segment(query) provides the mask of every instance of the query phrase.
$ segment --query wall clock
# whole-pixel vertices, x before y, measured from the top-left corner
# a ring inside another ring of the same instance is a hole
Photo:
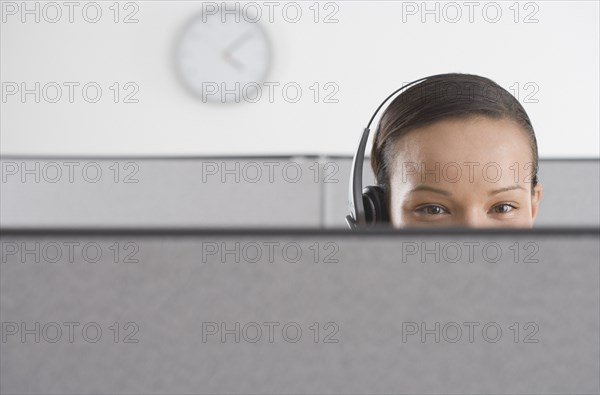
[[[186,87],[204,102],[233,103],[255,100],[260,91],[255,88],[265,80],[270,68],[272,54],[270,42],[266,33],[259,22],[252,22],[253,18],[245,18],[242,14],[234,15],[229,12],[222,15],[218,12],[209,15],[201,14],[192,19],[184,28],[177,41],[175,51],[176,68],[180,78]]]

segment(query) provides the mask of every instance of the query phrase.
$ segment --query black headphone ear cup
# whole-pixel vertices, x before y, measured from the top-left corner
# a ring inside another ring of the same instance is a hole
[[[385,223],[389,221],[389,217],[387,211],[387,207],[385,195],[385,191],[379,186],[368,186],[363,189],[363,202],[365,210],[365,215],[367,226],[371,226],[377,223]]]

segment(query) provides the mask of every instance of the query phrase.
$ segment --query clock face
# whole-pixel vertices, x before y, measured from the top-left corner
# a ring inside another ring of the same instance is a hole
[[[258,92],[256,86],[264,82],[270,66],[271,54],[271,47],[266,34],[258,22],[246,21],[242,15],[227,14],[224,23],[220,12],[210,15],[199,15],[186,26],[178,40],[175,52],[176,67],[181,78],[188,89],[201,98],[203,102],[236,103],[256,99]]]

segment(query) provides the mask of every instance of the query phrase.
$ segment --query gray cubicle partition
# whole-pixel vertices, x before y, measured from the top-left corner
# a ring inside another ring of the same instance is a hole
[[[540,159],[538,177],[543,187],[543,193],[535,226],[600,226],[600,161],[596,159]],[[339,202],[346,202],[348,193],[347,185],[338,185],[324,182],[325,194],[325,224],[331,227],[344,226],[344,218],[347,213],[346,206]],[[351,158],[331,158],[339,167],[339,173],[342,179],[347,180],[351,166]],[[374,181],[374,177],[367,161],[363,178],[366,185]]]
[[[295,157],[199,158],[29,158],[5,157],[1,159],[2,173],[0,196],[0,227],[102,226],[109,227],[193,226],[210,227],[345,227],[350,157],[299,156]],[[598,159],[580,160],[540,160],[539,177],[544,190],[536,226],[598,226],[600,222],[600,167]],[[365,185],[374,179],[369,168],[365,166]]]
[[[6,231],[2,234],[0,392],[15,394],[314,394],[400,393],[404,394],[599,394],[600,351],[599,234],[597,229],[510,231],[367,232],[268,230],[249,232],[220,230],[52,231]]]
[[[107,227],[197,226],[216,227],[241,226],[290,226],[305,227],[318,226],[321,221],[321,185],[313,179],[319,170],[319,160],[314,157],[254,157],[250,158],[134,158],[89,159],[69,158],[39,159],[2,159],[3,178],[1,197],[2,225],[20,227],[100,226]]]

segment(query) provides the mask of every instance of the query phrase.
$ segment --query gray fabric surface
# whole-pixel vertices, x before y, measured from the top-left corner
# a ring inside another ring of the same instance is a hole
[[[300,227],[345,227],[350,158],[308,157],[293,158],[187,159],[76,160],[71,159],[35,160],[2,159],[3,179],[0,192],[0,225],[19,227],[84,226],[116,226],[137,227],[160,226],[259,227],[281,226]],[[539,174],[544,190],[536,226],[598,226],[600,222],[600,166],[598,160],[541,160]],[[34,169],[36,161],[41,171],[46,168],[47,175],[42,174],[38,183],[31,175],[26,176],[26,183],[21,182],[21,168]],[[103,173],[98,182],[87,182],[82,176],[82,169],[88,164],[90,177],[95,177],[92,163],[96,163]],[[68,167],[61,163],[75,160],[80,165],[74,169],[74,182],[68,181]],[[52,162],[58,163],[64,173],[57,183],[47,182],[54,177]],[[19,172],[15,175],[10,174],[7,162],[16,162]],[[365,186],[373,179],[367,164],[365,170]],[[238,167],[237,177],[226,171]],[[136,183],[124,183],[127,177],[140,181]],[[117,175],[114,166],[115,161],[119,170]],[[130,162],[138,167],[127,167]],[[298,177],[295,169],[301,169]]]
[[[1,321],[44,325],[49,323],[79,322],[70,344],[64,324],[62,339],[50,344],[51,330],[37,344],[30,333],[23,343],[19,334],[5,336],[0,355],[0,392],[26,394],[51,393],[71,394],[80,393],[149,394],[172,393],[333,393],[580,394],[599,393],[599,245],[597,236],[410,236],[357,237],[308,234],[304,236],[140,237],[3,237],[1,272]],[[228,329],[254,322],[263,327],[262,339],[251,344],[255,332],[251,329],[237,344],[229,334],[223,343],[218,335],[203,337],[203,322],[226,323]],[[426,330],[456,322],[463,330],[461,339],[453,343],[452,329],[436,343],[434,336],[407,335],[403,343],[403,323],[426,323]],[[104,332],[96,344],[83,340],[81,330],[83,324],[95,322]],[[297,323],[304,333],[296,343],[284,339],[281,330],[285,323]],[[481,334],[483,325],[495,322],[503,330],[498,342],[486,341]],[[63,246],[68,242],[75,243],[72,264],[64,246],[61,259],[55,259],[51,242]],[[123,343],[123,337],[134,330],[123,326],[129,322],[137,324],[136,343]],[[266,322],[279,322],[272,344],[268,340]],[[92,247],[83,255],[83,246],[90,241],[103,254],[96,263]],[[468,341],[466,322],[477,322],[472,343]],[[315,343],[310,325],[319,322],[319,341]],[[117,321],[121,329],[118,343],[110,326]],[[517,343],[510,326],[517,322],[520,329]],[[282,252],[284,246],[300,246],[301,258],[293,247]],[[322,342],[329,333],[338,343]],[[239,264],[235,259],[235,243],[239,243]],[[522,342],[527,335],[538,343]],[[23,251],[34,251],[37,244],[40,256]],[[269,245],[273,246],[272,263],[269,258]],[[531,321],[538,328],[524,328]],[[114,250],[122,252],[115,260]]]

